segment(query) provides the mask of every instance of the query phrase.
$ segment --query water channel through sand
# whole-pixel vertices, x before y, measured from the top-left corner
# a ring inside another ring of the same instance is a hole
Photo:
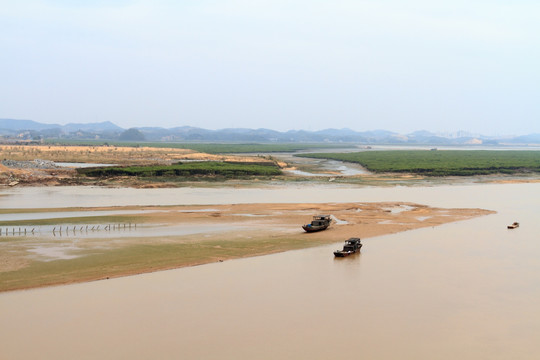
[[[540,221],[540,184],[507,184],[426,187],[360,188],[341,186],[272,187],[261,189],[155,189],[47,188],[9,189],[0,195],[0,206],[7,208],[66,207],[77,206],[261,203],[402,201],[438,207],[480,208],[498,211],[495,214],[435,227],[366,239],[361,254],[338,260],[331,253],[341,244],[181,269],[88,283],[0,294],[0,349],[5,359],[149,359],[360,359],[537,359],[540,355],[540,261]],[[505,229],[514,220],[522,225],[514,230]]]

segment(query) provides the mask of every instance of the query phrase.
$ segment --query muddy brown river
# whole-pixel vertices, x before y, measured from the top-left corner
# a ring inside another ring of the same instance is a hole
[[[496,210],[496,214],[436,227],[365,239],[361,254],[336,260],[332,253],[340,244],[265,256],[94,282],[4,293],[0,293],[0,359],[368,359],[538,359],[540,354],[540,188],[538,184],[465,185],[454,186],[369,188],[330,185],[273,187],[258,189],[157,189],[39,188],[4,189],[0,194],[0,207],[5,208],[23,208],[122,205],[152,205],[299,202],[405,201],[440,207],[470,207]],[[505,226],[515,221],[520,221],[520,228],[509,230]]]

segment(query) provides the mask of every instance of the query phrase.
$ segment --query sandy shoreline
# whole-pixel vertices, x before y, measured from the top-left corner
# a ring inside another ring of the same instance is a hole
[[[238,204],[203,206],[175,206],[113,207],[91,208],[85,211],[137,211],[141,213],[121,216],[123,221],[141,224],[136,232],[120,231],[83,236],[82,232],[65,233],[62,237],[46,234],[28,239],[16,236],[3,238],[4,242],[0,252],[0,291],[5,291],[96,280],[229,260],[237,258],[257,256],[339,242],[351,237],[368,238],[468,219],[494,212],[481,209],[453,209],[435,208],[417,204],[398,202],[380,202],[376,203],[348,203]],[[335,219],[329,229],[315,233],[305,233],[300,226],[311,221],[312,215],[329,214]],[[57,219],[75,227],[90,219]],[[105,219],[97,217],[92,220],[97,224]]]

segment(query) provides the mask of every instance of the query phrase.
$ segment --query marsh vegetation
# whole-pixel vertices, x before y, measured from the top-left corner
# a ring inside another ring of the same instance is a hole
[[[239,163],[208,161],[194,162],[179,163],[171,165],[147,166],[111,167],[89,168],[81,168],[77,170],[79,174],[90,177],[104,177],[125,176],[148,177],[182,177],[205,176],[215,176],[229,178],[234,178],[250,176],[272,176],[281,174],[281,170],[274,163],[261,163],[257,164],[251,163]]]
[[[467,176],[497,174],[516,174],[533,172],[540,173],[540,151],[456,150],[434,151],[414,150],[368,151],[349,153],[319,153],[296,155],[304,157],[322,159],[330,159],[360,164],[370,171],[377,173],[411,173],[429,176]]]

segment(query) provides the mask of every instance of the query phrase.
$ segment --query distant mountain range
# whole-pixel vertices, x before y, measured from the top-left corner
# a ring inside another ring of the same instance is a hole
[[[107,140],[183,142],[248,142],[273,143],[277,142],[330,143],[396,144],[461,145],[540,144],[540,134],[532,134],[520,136],[513,136],[493,137],[467,133],[462,131],[451,134],[438,134],[423,130],[408,134],[404,134],[383,130],[368,131],[360,132],[349,129],[328,129],[316,131],[294,130],[283,132],[267,129],[230,128],[215,130],[186,126],[170,128],[152,127],[143,127],[127,129],[122,128],[109,121],[97,123],[72,123],[64,125],[39,123],[31,120],[0,119],[0,138],[7,140],[73,139],[86,140]]]
[[[88,131],[95,131],[99,132],[108,131],[124,131],[124,129],[108,121],[99,123],[89,123],[85,124],[81,123],[70,123],[65,125],[51,124],[47,124],[41,123],[31,120],[4,119],[0,119],[0,133],[3,134],[7,131],[38,131],[54,129],[60,129],[65,132]]]

